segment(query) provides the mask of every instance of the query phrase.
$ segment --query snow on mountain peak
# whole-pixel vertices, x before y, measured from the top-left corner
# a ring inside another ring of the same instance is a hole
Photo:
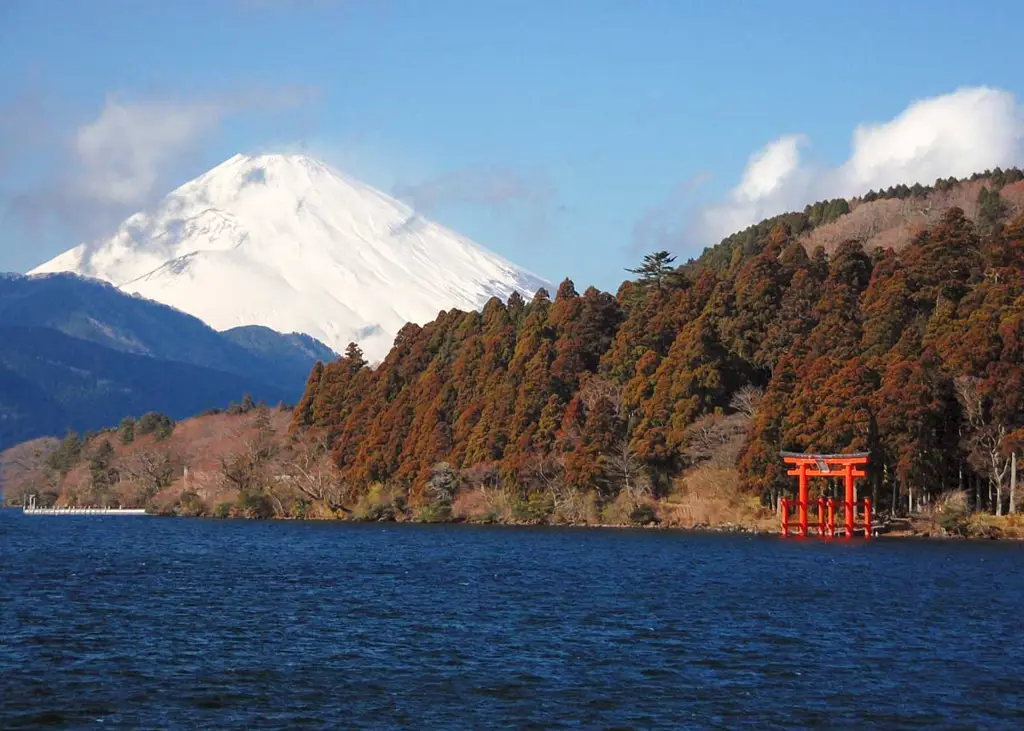
[[[505,300],[516,290],[528,299],[539,287],[551,285],[468,239],[417,214],[405,204],[310,157],[299,154],[237,155],[171,192],[154,207],[129,217],[110,239],[79,245],[32,270],[29,274],[68,271],[110,282],[123,289],[195,315],[220,331],[243,325],[263,325],[283,332],[306,332],[341,353],[349,342],[358,342],[371,362],[385,357],[398,330],[407,322],[423,324],[447,308],[478,309],[493,295]]]

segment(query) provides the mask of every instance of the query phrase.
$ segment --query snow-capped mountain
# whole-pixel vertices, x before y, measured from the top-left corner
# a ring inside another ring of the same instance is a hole
[[[539,287],[551,285],[462,236],[420,216],[404,204],[305,155],[235,156],[169,194],[157,206],[129,217],[111,239],[79,245],[32,270],[30,274],[68,271],[108,281],[125,291],[170,305],[201,319],[219,331],[246,325],[263,325],[279,331],[307,333],[341,353],[351,341],[359,343],[369,361],[381,360],[391,348],[395,334],[406,322],[426,323],[444,309],[479,309],[492,295],[505,299],[517,290],[528,299]]]

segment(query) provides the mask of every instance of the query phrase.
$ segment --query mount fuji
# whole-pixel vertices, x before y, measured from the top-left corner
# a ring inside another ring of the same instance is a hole
[[[262,325],[279,331],[305,333],[342,353],[349,342],[358,343],[371,363],[386,356],[399,329],[408,322],[423,324],[445,309],[479,309],[494,295],[505,301],[514,291],[529,299],[537,289],[551,284],[456,233],[421,216],[397,200],[304,155],[235,156],[172,192],[155,206],[128,218],[111,238],[80,245],[31,270],[30,275],[65,271],[109,282],[123,291],[175,307],[222,331],[241,326]]]

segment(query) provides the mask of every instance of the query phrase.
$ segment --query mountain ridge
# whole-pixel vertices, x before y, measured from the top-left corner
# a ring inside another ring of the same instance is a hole
[[[105,282],[69,273],[34,275],[0,275],[0,448],[24,438],[61,435],[69,428],[80,430],[102,427],[109,420],[156,410],[181,418],[240,399],[246,392],[270,402],[294,402],[300,395],[308,372],[317,361],[330,362],[338,355],[312,337],[300,334],[282,334],[264,327],[246,326],[218,333],[200,320],[170,306],[130,295]]]
[[[332,360],[338,355],[315,339],[295,333],[286,334],[266,329],[260,335],[262,348],[254,350],[245,346],[254,336],[245,337],[244,327],[220,333],[197,318],[172,306],[129,294],[105,281],[65,272],[31,275],[9,274],[0,279],[0,325],[29,325],[49,328],[120,351],[235,373],[271,383],[278,382],[301,384],[313,362]],[[263,354],[269,350],[275,351],[273,358]]]
[[[294,391],[238,374],[195,365],[115,350],[47,327],[0,325],[0,415],[0,450],[31,438],[61,436],[68,430],[82,431],[99,429],[117,423],[125,416],[141,416],[144,412],[157,411],[176,419],[194,416],[210,408],[227,406],[230,401],[240,401],[245,393],[272,403],[291,398]]]

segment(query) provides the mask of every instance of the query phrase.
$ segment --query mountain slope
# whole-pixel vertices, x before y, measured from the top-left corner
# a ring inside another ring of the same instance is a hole
[[[0,450],[24,440],[47,435],[61,435],[69,428],[79,430],[97,429],[116,424],[126,415],[140,415],[147,411],[160,411],[178,420],[214,406],[223,406],[247,393],[271,404],[290,398],[291,390],[259,382],[253,378],[197,366],[121,352],[46,328],[0,326]]]
[[[945,209],[937,222],[895,246],[869,252],[855,239],[807,254],[803,235],[851,215],[832,202],[829,215],[788,214],[730,238],[699,267],[686,266],[674,277],[652,267],[637,281],[623,282],[616,299],[590,288],[580,296],[569,279],[560,285],[553,301],[539,295],[527,304],[490,302],[481,313],[449,312],[406,334],[377,370],[345,357],[314,371],[294,414],[295,434],[310,426],[318,439],[326,435],[344,483],[364,493],[373,485],[390,485],[412,504],[436,500],[432,487],[442,463],[490,491],[501,485],[526,510],[546,505],[543,519],[580,520],[578,494],[589,492],[598,507],[611,508],[621,499],[628,506],[671,491],[674,479],[710,480],[689,468],[728,469],[770,506],[792,485],[779,458],[780,451],[870,452],[871,497],[880,514],[914,509],[913,499],[937,503],[946,491],[971,490],[970,504],[1000,513],[1008,507],[1007,483],[1009,454],[1024,448],[1024,214],[1009,220],[1013,202],[992,185],[974,221],[957,205]]]
[[[1007,488],[1010,454],[1024,450],[1024,214],[993,176],[973,218],[957,205],[943,210],[937,222],[891,247],[867,251],[872,239],[806,250],[806,236],[850,217],[849,201],[828,201],[763,222],[728,239],[672,275],[654,266],[620,287],[616,297],[563,280],[553,299],[541,292],[529,302],[492,300],[479,312],[447,311],[422,327],[409,325],[380,367],[368,369],[362,359],[344,357],[311,371],[306,392],[291,414],[292,428],[261,486],[278,499],[269,514],[307,516],[309,488],[321,515],[439,519],[447,515],[493,521],[645,523],[655,514],[666,525],[777,525],[776,500],[795,486],[779,459],[779,451],[871,452],[862,496],[870,496],[879,518],[944,505],[936,527],[965,533],[962,505],[1001,513],[1012,503]],[[223,430],[241,440],[245,420],[219,416],[199,418],[177,433],[192,470],[218,463],[206,449]],[[163,491],[169,505],[181,496],[181,482]],[[219,492],[205,508],[240,496]],[[62,486],[65,497],[76,495],[74,478]],[[248,497],[236,505],[236,514],[248,512]],[[287,482],[269,476],[294,474]]]
[[[174,191],[152,209],[130,217],[111,239],[77,247],[34,269],[31,273],[69,271],[111,282],[125,291],[154,299],[195,315],[220,331],[251,324],[312,335],[340,353],[351,340],[359,343],[371,361],[384,357],[399,329],[408,322],[423,323],[449,308],[478,309],[494,295],[504,300],[515,291],[528,296],[547,283],[451,231],[415,215],[407,206],[310,158],[299,155],[236,156]]]
[[[300,333],[283,334],[266,327],[253,325],[235,328],[219,333],[223,339],[244,349],[252,356],[273,364],[275,368],[292,375],[301,373],[304,379],[315,361],[327,362],[336,359],[338,355],[314,338]]]
[[[234,373],[280,387],[290,401],[296,399],[312,366],[317,360],[329,361],[337,357],[332,351],[314,339],[296,334],[286,335],[261,327],[257,333],[247,333],[248,327],[220,334],[195,317],[158,303],[128,295],[107,283],[69,274],[34,276],[0,275],[0,326],[32,326],[48,328],[119,351]]]

